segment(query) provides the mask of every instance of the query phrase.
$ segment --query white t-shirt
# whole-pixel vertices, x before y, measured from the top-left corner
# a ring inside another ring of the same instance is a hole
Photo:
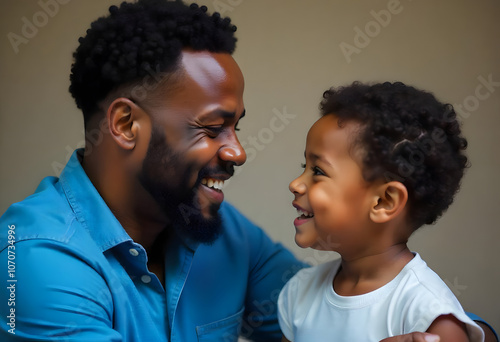
[[[366,294],[354,296],[340,296],[333,290],[333,280],[340,267],[340,259],[299,271],[285,286],[280,294],[278,302],[280,326],[285,337],[292,342],[331,341],[362,342],[379,341],[387,337],[405,334],[412,332],[425,332],[433,321],[440,315],[451,314],[466,324],[470,341],[484,341],[482,329],[466,315],[456,297],[436,273],[431,270],[418,254],[414,257],[392,281],[380,288]]]

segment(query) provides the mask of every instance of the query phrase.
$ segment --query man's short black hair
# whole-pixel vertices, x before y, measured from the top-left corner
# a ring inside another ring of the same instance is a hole
[[[78,107],[83,111],[85,124],[98,109],[98,103],[119,86],[137,81],[153,73],[167,73],[175,71],[183,47],[198,51],[222,52],[232,54],[235,48],[236,40],[233,33],[237,30],[229,18],[221,18],[219,13],[207,14],[207,7],[194,4],[189,6],[179,1],[155,0],[140,0],[134,3],[123,2],[119,7],[113,5],[109,9],[110,14],[93,22],[85,37],[78,38],[80,44],[75,52],[70,78],[71,84],[69,89]]]
[[[351,86],[330,89],[325,92],[320,106],[322,115],[335,114],[340,122],[352,120],[361,124],[361,130],[356,138],[354,146],[360,146],[363,151],[363,174],[365,179],[369,181],[380,179],[401,181],[406,187],[409,195],[409,221],[415,230],[423,224],[432,224],[450,206],[458,189],[468,161],[464,153],[468,142],[461,135],[460,125],[452,105],[440,103],[432,94],[398,82],[392,83],[364,84],[356,81]]]

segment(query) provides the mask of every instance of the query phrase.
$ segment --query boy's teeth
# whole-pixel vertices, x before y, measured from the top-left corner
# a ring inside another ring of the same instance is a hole
[[[314,214],[304,210],[297,209],[297,211],[299,215],[299,216],[312,217],[314,216]]]
[[[201,180],[201,184],[214,189],[218,190],[222,190],[224,185],[224,181],[223,180],[219,180],[208,178],[204,178]]]

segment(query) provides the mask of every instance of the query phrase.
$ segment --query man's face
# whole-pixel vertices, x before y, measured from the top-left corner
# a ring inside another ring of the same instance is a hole
[[[170,89],[153,104],[147,106],[147,111],[151,118],[153,125],[151,138],[139,178],[142,185],[164,209],[168,216],[181,232],[200,242],[212,242],[220,232],[220,221],[218,210],[224,198],[222,190],[225,180],[232,176],[235,165],[242,165],[246,159],[246,155],[236,136],[236,125],[244,113],[243,95],[244,81],[239,67],[229,54],[183,51],[181,58],[181,76],[174,89]]]

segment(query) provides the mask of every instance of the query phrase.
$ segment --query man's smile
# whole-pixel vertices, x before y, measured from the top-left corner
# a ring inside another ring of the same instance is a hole
[[[225,182],[231,175],[214,175],[212,176],[204,176],[201,180],[199,188],[205,197],[211,202],[219,204],[224,200],[224,195],[223,190]]]
[[[224,186],[224,180],[222,180],[211,178],[204,178],[201,180],[201,184],[206,186],[207,187],[220,191],[222,191],[222,190]]]

